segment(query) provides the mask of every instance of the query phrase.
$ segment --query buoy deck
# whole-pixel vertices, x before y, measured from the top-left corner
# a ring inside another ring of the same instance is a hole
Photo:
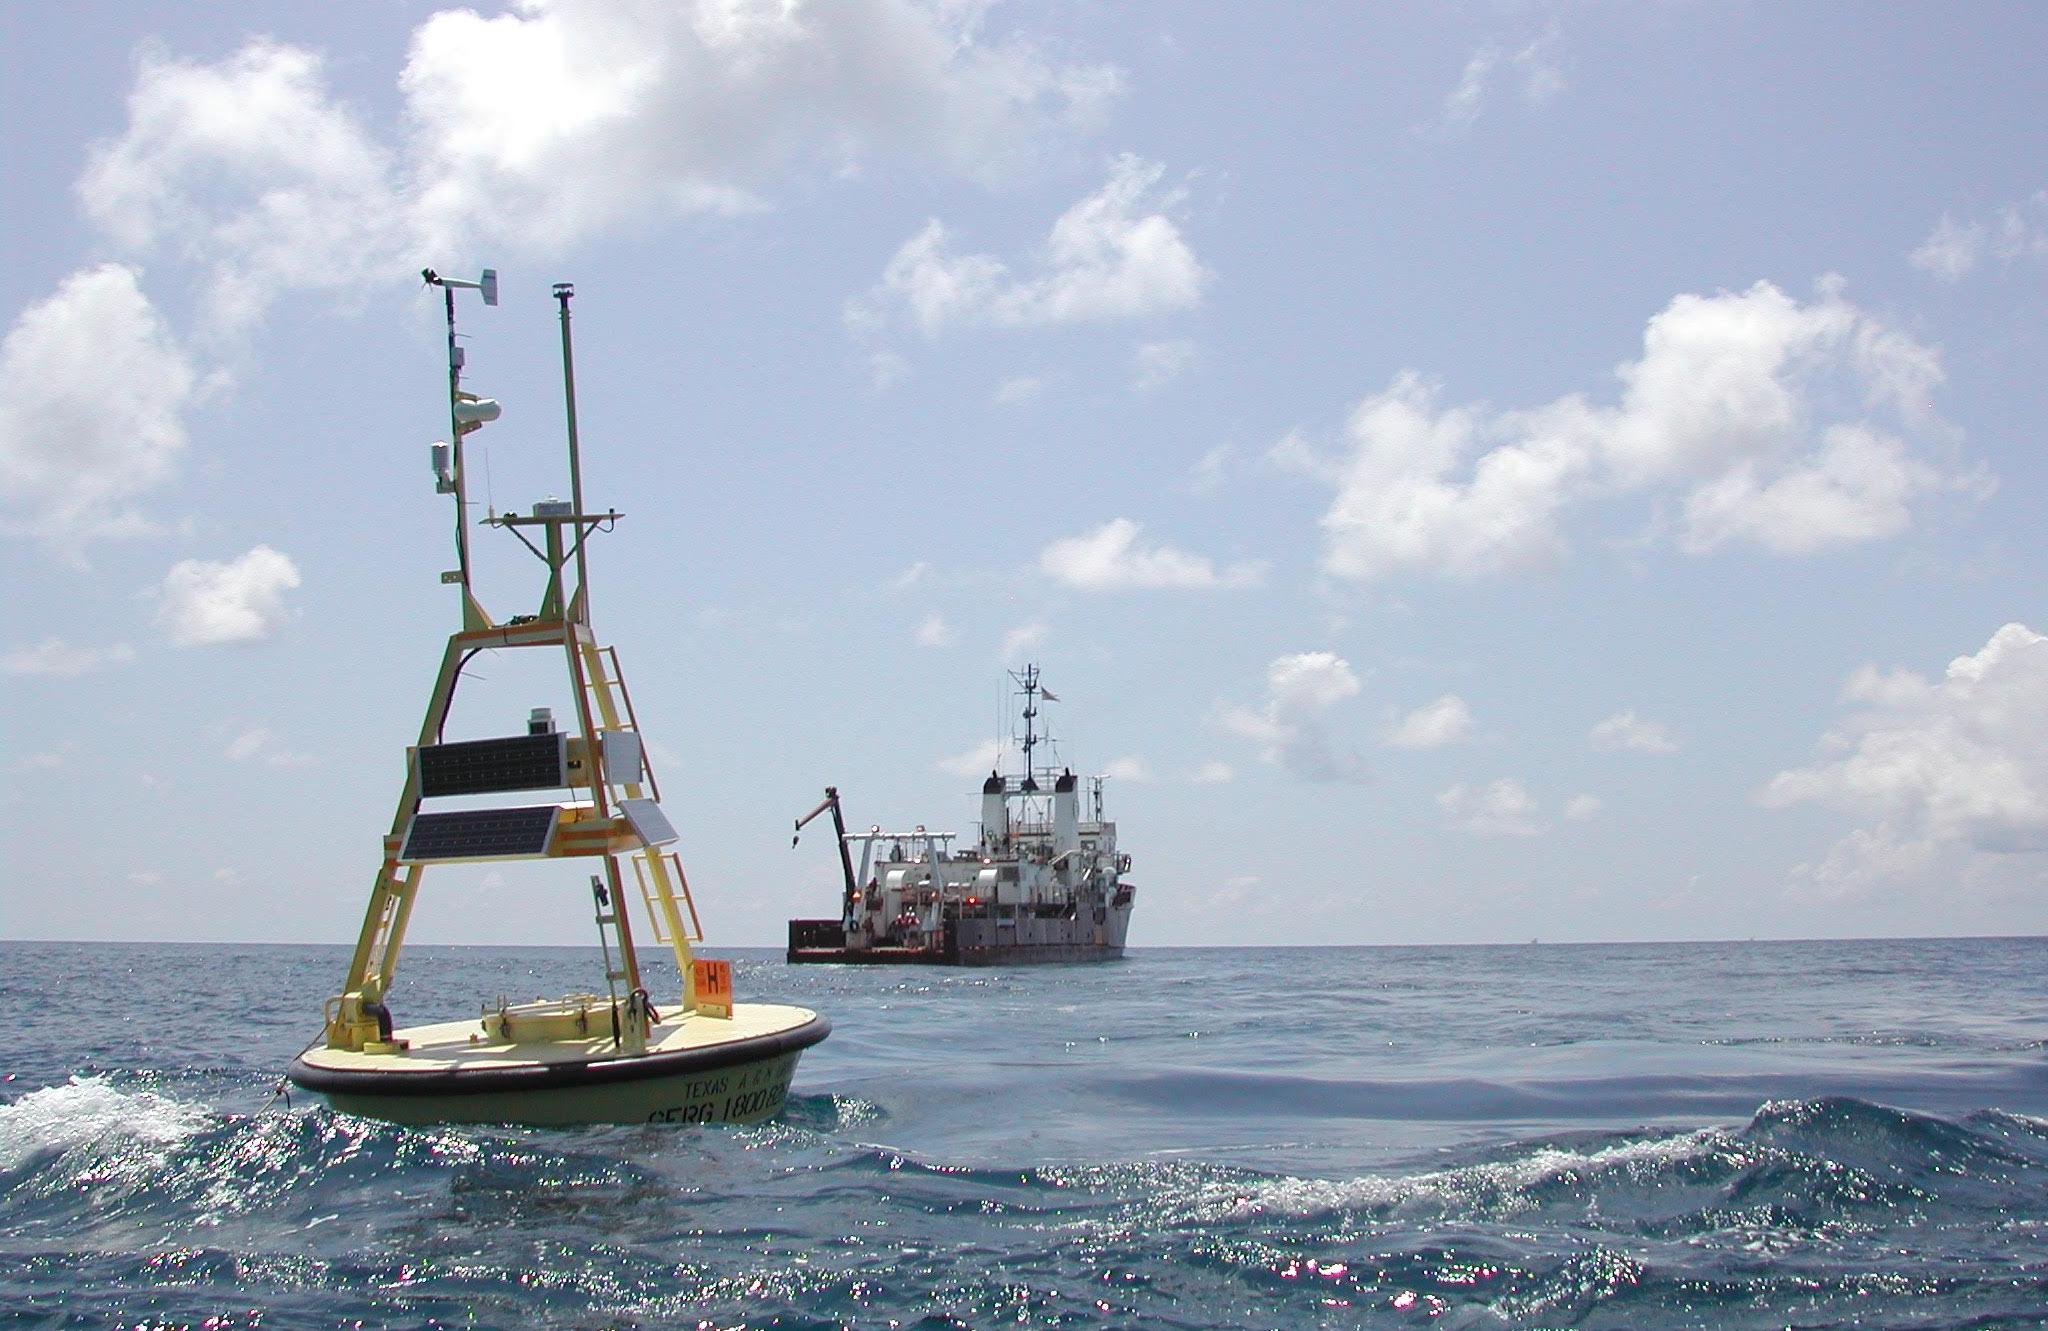
[[[826,1037],[831,1024],[809,1008],[774,1004],[737,1004],[730,1019],[684,1013],[656,1024],[645,1050],[615,1049],[609,1032],[578,1040],[495,1041],[483,1036],[476,1019],[416,1026],[394,1032],[410,1046],[390,1053],[317,1048],[294,1062],[289,1075],[297,1085],[327,1095],[336,1108],[401,1122],[467,1121],[528,1123],[752,1121],[780,1110],[800,1051]]]

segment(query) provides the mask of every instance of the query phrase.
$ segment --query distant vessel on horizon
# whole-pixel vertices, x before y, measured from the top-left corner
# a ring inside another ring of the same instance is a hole
[[[825,812],[831,814],[843,874],[842,911],[837,919],[791,919],[786,957],[790,963],[912,964],[968,966],[1106,961],[1122,958],[1136,888],[1124,879],[1132,858],[1118,850],[1116,824],[1104,817],[1103,776],[1088,779],[1088,816],[1082,817],[1081,781],[1069,768],[1035,765],[1037,746],[1052,742],[1037,729],[1038,699],[1058,700],[1042,687],[1035,663],[1012,675],[1023,696],[1022,771],[1009,777],[994,769],[983,783],[981,824],[973,845],[955,850],[956,834],[916,826],[909,832],[847,832],[837,787],[827,787],[822,802],[795,822],[796,833]],[[852,850],[861,847],[857,871]]]

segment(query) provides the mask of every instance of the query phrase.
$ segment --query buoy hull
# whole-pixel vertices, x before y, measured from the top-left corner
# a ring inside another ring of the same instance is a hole
[[[741,1003],[730,1020],[695,1016],[658,1024],[645,1052],[619,1052],[604,1038],[585,1041],[487,1042],[475,1039],[480,1023],[462,1022],[404,1029],[394,1035],[407,1046],[398,1052],[374,1053],[321,1049],[303,1054],[288,1070],[293,1083],[324,1096],[335,1109],[400,1124],[504,1123],[534,1126],[567,1126],[583,1124],[757,1122],[781,1112],[801,1051],[828,1035],[830,1022],[806,1008]]]

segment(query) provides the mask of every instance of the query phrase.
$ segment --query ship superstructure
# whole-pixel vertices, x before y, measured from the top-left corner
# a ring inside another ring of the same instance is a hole
[[[1104,815],[1104,777],[1080,778],[1065,766],[1038,763],[1038,750],[1051,742],[1039,729],[1040,701],[1057,699],[1043,690],[1036,664],[1013,673],[1022,699],[1021,768],[1013,776],[991,770],[982,787],[980,824],[971,838],[918,825],[907,831],[847,832],[837,787],[828,787],[824,801],[795,823],[797,830],[827,812],[831,813],[843,876],[839,918],[790,920],[788,961],[814,962],[978,965],[1109,960],[1123,955],[1135,888],[1124,878],[1132,859],[1118,848],[1116,824]]]

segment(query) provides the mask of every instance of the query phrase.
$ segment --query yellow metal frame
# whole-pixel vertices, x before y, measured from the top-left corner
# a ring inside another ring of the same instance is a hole
[[[614,902],[623,902],[619,855],[632,855],[636,882],[655,937],[672,949],[687,1011],[699,1011],[691,945],[703,935],[678,855],[643,844],[617,810],[618,800],[660,795],[650,755],[643,746],[643,770],[630,781],[613,782],[604,767],[600,730],[637,730],[637,718],[614,647],[598,644],[587,622],[587,602],[580,581],[563,612],[564,526],[576,524],[580,539],[603,518],[580,514],[496,520],[503,526],[544,525],[550,575],[539,615],[496,625],[464,586],[462,630],[449,637],[419,734],[419,747],[439,743],[463,666],[477,650],[561,647],[576,701],[576,723],[590,774],[588,806],[566,805],[549,857],[602,856],[606,885]],[[416,764],[410,761],[342,993],[326,1001],[327,1044],[334,1048],[359,1049],[379,1039],[377,1007],[389,991],[426,864],[399,860],[400,842],[422,803]],[[619,909],[617,925],[628,991],[644,988],[626,911]]]

